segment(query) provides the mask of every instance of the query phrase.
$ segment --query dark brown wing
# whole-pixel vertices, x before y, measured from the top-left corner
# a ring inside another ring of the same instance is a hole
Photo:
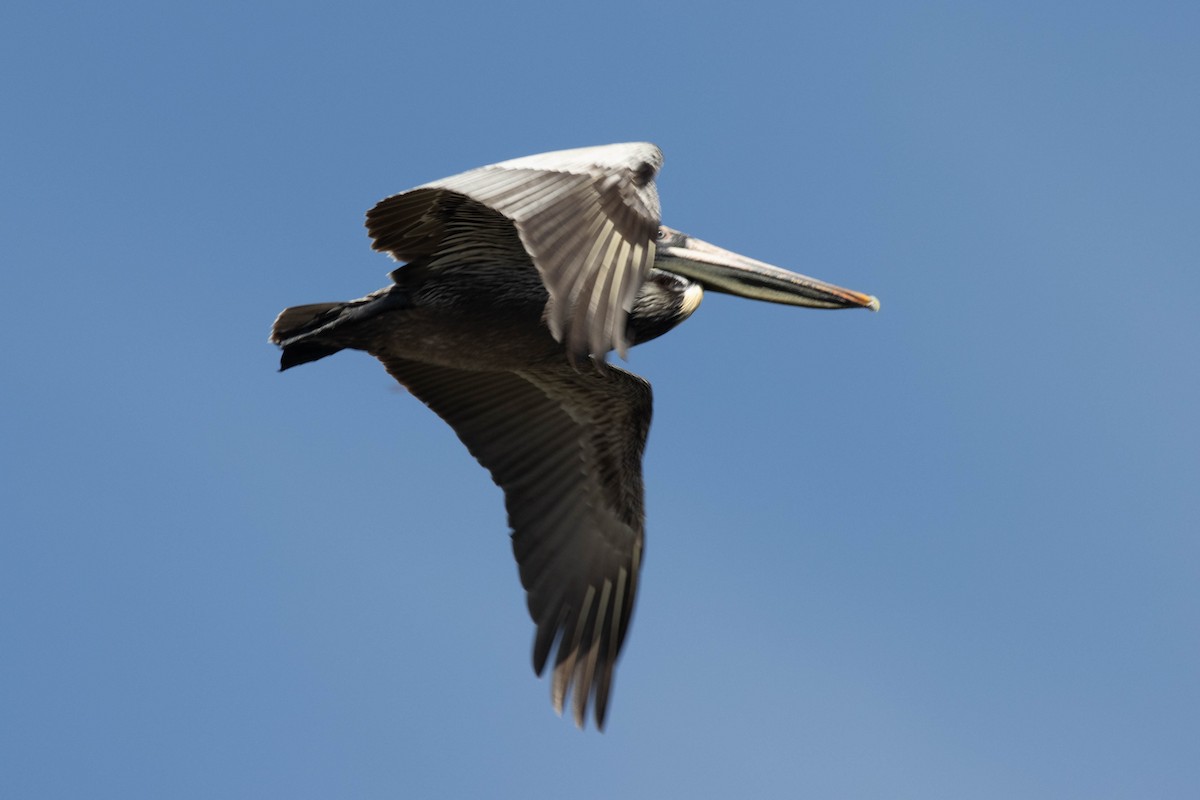
[[[590,695],[598,728],[603,727],[615,664],[628,628],[636,593],[644,539],[644,512],[641,461],[651,416],[651,388],[645,380],[619,369],[576,371],[568,366],[519,373],[467,371],[400,359],[383,361],[391,374],[447,422],[504,491],[514,550],[531,615],[537,626],[533,655],[534,670],[540,675],[556,639],[558,643],[552,686],[552,701],[561,715],[566,695],[572,692],[575,722],[583,727]]]
[[[654,261],[655,245],[661,213],[653,179],[662,163],[662,154],[653,144],[633,143],[554,152],[507,161],[446,178],[381,201],[367,214],[367,226],[376,250],[389,252],[399,260],[409,261],[419,256],[437,257],[454,222],[460,232],[454,247],[462,245],[462,222],[446,212],[455,206],[454,196],[467,197],[511,222],[527,255],[538,270],[550,296],[546,317],[551,332],[577,361],[590,353],[600,358],[614,347],[624,356],[627,347],[625,319]],[[476,239],[501,239],[490,226],[480,226]],[[511,253],[510,241],[500,244]]]

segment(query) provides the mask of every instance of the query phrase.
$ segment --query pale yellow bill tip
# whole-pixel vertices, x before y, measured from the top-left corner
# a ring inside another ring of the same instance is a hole
[[[866,307],[873,312],[879,312],[881,304],[878,298],[872,295],[869,298],[869,302]]]

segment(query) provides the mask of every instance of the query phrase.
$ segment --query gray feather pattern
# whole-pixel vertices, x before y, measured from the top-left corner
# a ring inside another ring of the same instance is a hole
[[[551,296],[545,317],[552,334],[565,345],[573,360],[580,361],[590,354],[600,358],[613,348],[626,355],[625,323],[636,293],[652,267],[661,209],[652,179],[663,162],[660,150],[651,144],[639,143],[575,149],[526,157],[476,169],[385,199],[368,213],[367,227],[376,247],[405,262],[428,256],[435,261],[447,245],[446,229],[461,207],[453,196],[465,197],[508,220],[519,235],[520,251],[509,241],[497,241],[488,263],[506,260],[516,269],[532,261]],[[478,246],[494,237],[476,235],[462,237]]]
[[[555,707],[561,714],[568,694],[573,696],[572,709],[577,724],[584,725],[590,700],[598,726],[603,726],[615,663],[629,626],[644,542],[643,490],[641,459],[652,414],[650,384],[621,369],[576,371],[565,364],[521,372],[478,372],[395,358],[384,358],[388,372],[444,419],[504,491],[514,549],[531,616],[537,625],[533,655],[535,669],[540,675],[555,642],[559,642],[550,690]]]

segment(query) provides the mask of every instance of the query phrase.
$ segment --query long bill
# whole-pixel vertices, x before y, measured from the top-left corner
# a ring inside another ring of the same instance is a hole
[[[877,312],[881,305],[876,297],[843,288],[732,252],[663,226],[665,236],[656,249],[655,267],[694,280],[708,289],[763,301],[816,308],[846,308],[863,307]]]

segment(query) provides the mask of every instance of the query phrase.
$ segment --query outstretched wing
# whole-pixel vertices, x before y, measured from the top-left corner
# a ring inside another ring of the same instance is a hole
[[[662,163],[661,150],[649,143],[631,143],[560,151],[511,160],[465,172],[386,199],[367,212],[367,228],[376,248],[406,262],[422,256],[436,257],[452,240],[456,249],[484,237],[502,241],[493,224],[481,222],[481,210],[490,210],[514,225],[522,246],[538,270],[550,296],[546,318],[551,331],[576,361],[590,354],[601,358],[612,348],[626,355],[625,322],[638,290],[652,267],[661,209],[653,180]],[[475,201],[464,207],[453,194]]]
[[[574,371],[568,365],[530,372],[475,372],[395,358],[383,358],[389,372],[447,422],[504,491],[514,550],[531,615],[537,626],[533,655],[534,670],[540,675],[557,639],[551,697],[560,715],[568,692],[572,694],[575,723],[584,726],[590,696],[597,725],[603,728],[615,663],[628,628],[636,594],[644,540],[642,456],[651,417],[651,388],[645,380],[620,369]]]

